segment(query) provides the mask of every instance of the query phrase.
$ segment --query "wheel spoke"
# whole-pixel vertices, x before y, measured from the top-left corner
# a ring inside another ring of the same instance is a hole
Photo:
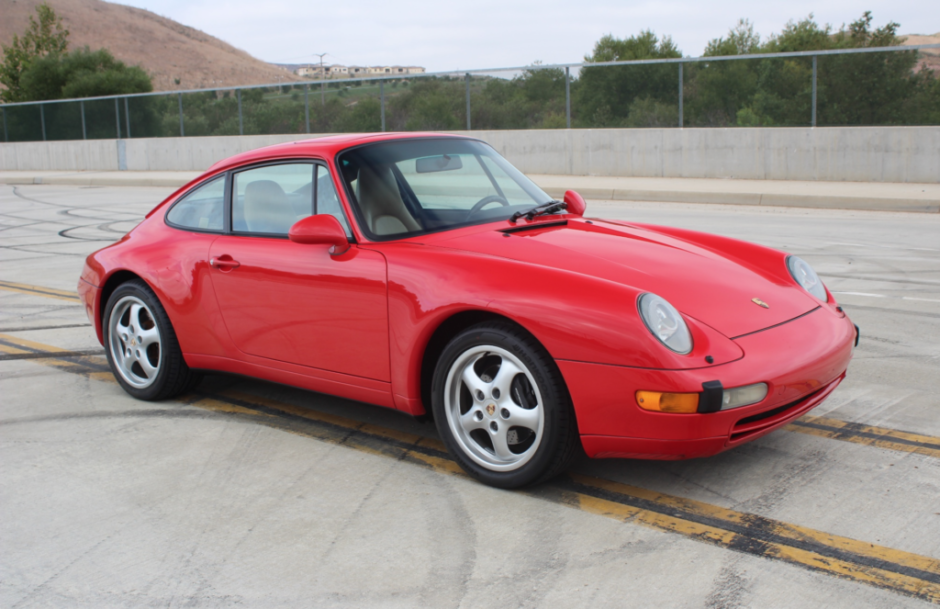
[[[123,341],[130,336],[130,331],[129,324],[124,324],[121,319],[124,316],[123,315],[116,321],[115,327]]]
[[[514,426],[523,427],[531,430],[537,433],[541,416],[538,408],[528,409],[522,408],[516,405],[509,400],[505,401],[509,403],[504,403],[501,407],[507,409],[510,415],[506,421],[509,425]]]
[[[140,313],[143,308],[141,305],[135,303],[131,305],[130,310],[130,327],[136,331],[140,331],[141,327],[140,320]]]
[[[482,392],[486,395],[488,388],[488,384],[481,379],[474,370],[474,364],[479,357],[474,360],[474,363],[467,364],[460,378],[470,391],[475,401],[479,401],[477,395],[478,392]]]
[[[509,429],[508,425],[502,424],[497,432],[491,434],[494,449],[497,456],[504,460],[511,460],[517,456],[509,449],[507,434]]]
[[[143,370],[147,379],[151,380],[155,377],[157,372],[157,368],[151,365],[145,353],[142,351],[140,357],[134,357],[140,366]]]
[[[492,383],[493,388],[499,389],[500,396],[509,396],[513,379],[518,375],[522,373],[521,369],[507,359],[503,358],[498,372]]]
[[[160,336],[156,326],[155,326],[147,330],[138,329],[137,336],[141,339],[139,343],[141,347],[145,348],[151,344],[155,343],[160,344]]]

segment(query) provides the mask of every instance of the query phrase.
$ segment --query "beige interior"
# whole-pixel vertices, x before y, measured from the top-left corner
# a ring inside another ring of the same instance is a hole
[[[364,219],[371,232],[377,235],[388,235],[422,230],[420,226],[405,206],[390,168],[386,167],[363,167],[360,171],[358,179],[358,199]]]
[[[296,219],[296,215],[284,191],[278,183],[270,180],[255,180],[246,186],[244,198],[244,217],[248,230],[254,232],[286,234]]]

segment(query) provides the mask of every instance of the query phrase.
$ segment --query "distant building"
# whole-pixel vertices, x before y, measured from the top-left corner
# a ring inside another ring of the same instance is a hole
[[[359,77],[389,75],[404,75],[426,73],[426,68],[417,66],[345,66],[336,64],[320,66],[319,64],[298,66],[294,71],[299,76],[310,78]]]

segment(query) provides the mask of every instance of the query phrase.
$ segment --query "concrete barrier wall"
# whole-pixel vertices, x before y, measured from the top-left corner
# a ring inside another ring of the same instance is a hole
[[[843,128],[613,129],[533,130],[459,132],[487,141],[525,173],[540,174],[653,177],[940,183],[940,127],[847,127]],[[91,171],[119,170],[202,171],[215,162],[239,152],[283,142],[307,139],[310,135],[273,135],[170,138],[52,142],[0,143],[0,170]]]

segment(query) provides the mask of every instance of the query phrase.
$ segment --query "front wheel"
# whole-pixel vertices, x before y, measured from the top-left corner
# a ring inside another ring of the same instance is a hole
[[[170,321],[158,299],[146,283],[140,280],[133,280],[120,285],[109,298],[104,318],[104,340],[108,361],[117,380],[124,390],[133,397],[144,400],[159,400],[173,397],[193,388],[200,378],[199,374],[189,369],[184,360]]]
[[[537,341],[521,329],[507,323],[485,323],[471,327],[457,336],[447,345],[436,366],[432,389],[432,406],[438,431],[449,451],[464,470],[484,483],[501,488],[516,488],[540,482],[556,475],[569,463],[577,444],[577,431],[569,396],[554,362]]]

